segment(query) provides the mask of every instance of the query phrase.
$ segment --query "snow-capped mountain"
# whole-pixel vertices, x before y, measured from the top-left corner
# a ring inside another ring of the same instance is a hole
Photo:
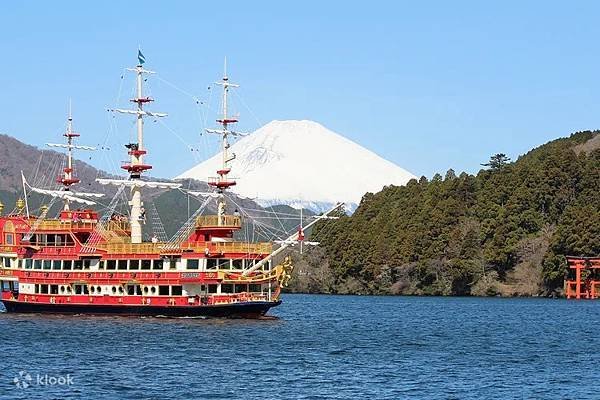
[[[236,178],[237,184],[232,190],[241,196],[255,199],[262,205],[286,204],[297,208],[306,207],[318,211],[322,211],[339,201],[345,202],[353,210],[366,192],[377,192],[388,184],[403,185],[416,176],[355,143],[313,121],[299,120],[276,121],[271,122],[233,144],[230,149],[237,157],[232,162],[230,176]],[[178,176],[174,179],[190,178],[205,181],[210,176],[215,176],[222,163],[221,155],[217,154]]]

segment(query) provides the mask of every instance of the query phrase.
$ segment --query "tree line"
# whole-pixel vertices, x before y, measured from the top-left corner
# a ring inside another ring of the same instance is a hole
[[[451,169],[442,175],[412,180],[405,186],[388,186],[376,194],[366,193],[353,216],[341,214],[339,220],[319,222],[313,231],[311,240],[320,242],[322,248],[305,257],[298,282],[291,290],[304,290],[312,279],[312,291],[355,293],[423,294],[434,295],[560,295],[567,270],[565,255],[596,256],[600,254],[600,149],[582,147],[598,135],[597,131],[584,131],[550,142],[531,151],[513,162],[503,154],[495,154],[476,175],[462,173],[458,175]],[[314,275],[317,271],[328,278],[316,283]]]

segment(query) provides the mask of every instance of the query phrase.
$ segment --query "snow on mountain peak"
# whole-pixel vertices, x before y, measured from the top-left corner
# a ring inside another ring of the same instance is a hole
[[[307,120],[274,120],[231,145],[230,151],[236,154],[236,159],[231,162],[231,176],[237,178],[237,184],[232,190],[243,197],[256,198],[262,205],[277,204],[286,204],[296,207],[304,206],[320,211],[339,201],[343,201],[354,207],[366,192],[375,192],[390,184],[402,185],[414,178],[412,174],[316,122]],[[206,181],[209,176],[215,176],[216,170],[221,168],[221,155],[218,154],[176,177],[176,179],[192,178],[197,180]]]

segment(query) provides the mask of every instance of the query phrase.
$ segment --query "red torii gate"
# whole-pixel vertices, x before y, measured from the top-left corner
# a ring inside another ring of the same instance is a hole
[[[600,257],[567,257],[570,270],[575,270],[575,280],[565,279],[565,291],[567,299],[596,299],[600,297],[600,290],[597,290],[596,285],[600,286]],[[582,274],[585,270],[586,272]]]

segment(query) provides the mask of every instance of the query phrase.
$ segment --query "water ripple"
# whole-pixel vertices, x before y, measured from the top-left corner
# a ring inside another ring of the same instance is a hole
[[[595,398],[600,389],[595,368],[600,362],[599,349],[600,303],[538,299],[429,298],[287,295],[282,306],[272,311],[279,318],[267,320],[174,319],[0,314],[0,328],[3,362],[0,366],[0,398],[59,399],[191,399],[281,399],[430,398],[434,399]],[[37,376],[52,378],[73,377],[72,384],[62,385],[39,382]],[[31,377],[28,388],[18,388],[14,382],[15,377],[22,379],[21,372]]]

